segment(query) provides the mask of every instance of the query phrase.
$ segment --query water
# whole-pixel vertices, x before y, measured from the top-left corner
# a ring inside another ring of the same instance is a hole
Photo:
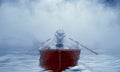
[[[107,55],[81,55],[81,57],[79,58],[82,58],[78,61],[78,65],[69,69],[63,72],[120,72],[120,59],[118,58]],[[43,69],[39,67],[39,55],[28,55],[24,54],[20,55],[12,54],[6,54],[8,55],[4,55],[0,56],[0,72],[46,72],[48,71],[43,71]]]

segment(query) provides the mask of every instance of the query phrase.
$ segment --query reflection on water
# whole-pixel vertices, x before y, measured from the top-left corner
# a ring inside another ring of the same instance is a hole
[[[78,66],[72,67],[70,69],[66,69],[65,71],[62,72],[120,72],[120,59],[106,55],[82,55],[81,58],[78,63]],[[48,72],[46,71],[45,71],[41,68],[39,66],[39,56],[35,55],[37,56],[29,55],[2,55],[4,56],[0,56],[0,72]]]

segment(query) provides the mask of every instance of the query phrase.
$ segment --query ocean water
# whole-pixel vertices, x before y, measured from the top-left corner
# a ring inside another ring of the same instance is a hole
[[[81,55],[79,61],[78,60],[78,65],[74,67],[69,67],[71,68],[67,69],[64,71],[62,72],[120,72],[120,59],[118,58],[107,55]],[[4,55],[1,55],[0,58],[0,72],[49,72],[47,71],[46,71],[43,69],[39,67],[39,55],[35,55],[21,54],[8,54]]]

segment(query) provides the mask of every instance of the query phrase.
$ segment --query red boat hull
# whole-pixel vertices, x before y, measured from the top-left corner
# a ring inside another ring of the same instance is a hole
[[[76,66],[77,64],[77,62],[79,58],[81,50],[79,49],[48,49],[46,50],[40,50],[40,58],[39,62],[40,64],[39,65],[43,68],[47,70],[52,70],[54,72],[60,72],[64,71],[64,70],[69,68],[70,67]]]

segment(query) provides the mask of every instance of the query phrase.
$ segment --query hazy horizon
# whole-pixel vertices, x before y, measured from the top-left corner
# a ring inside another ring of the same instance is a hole
[[[101,54],[105,54],[103,53],[120,56],[119,55],[120,45],[120,19],[119,21],[120,15],[120,1],[118,0],[73,0],[25,0],[0,0],[0,51],[4,53],[4,51],[8,50],[9,51],[16,49],[20,49],[25,50],[30,49],[35,47],[35,48],[39,47],[40,43],[44,41],[53,36],[55,31],[60,28],[63,28],[65,32],[66,32],[68,37],[74,38],[75,40],[79,41],[83,44],[92,49],[95,50]]]

